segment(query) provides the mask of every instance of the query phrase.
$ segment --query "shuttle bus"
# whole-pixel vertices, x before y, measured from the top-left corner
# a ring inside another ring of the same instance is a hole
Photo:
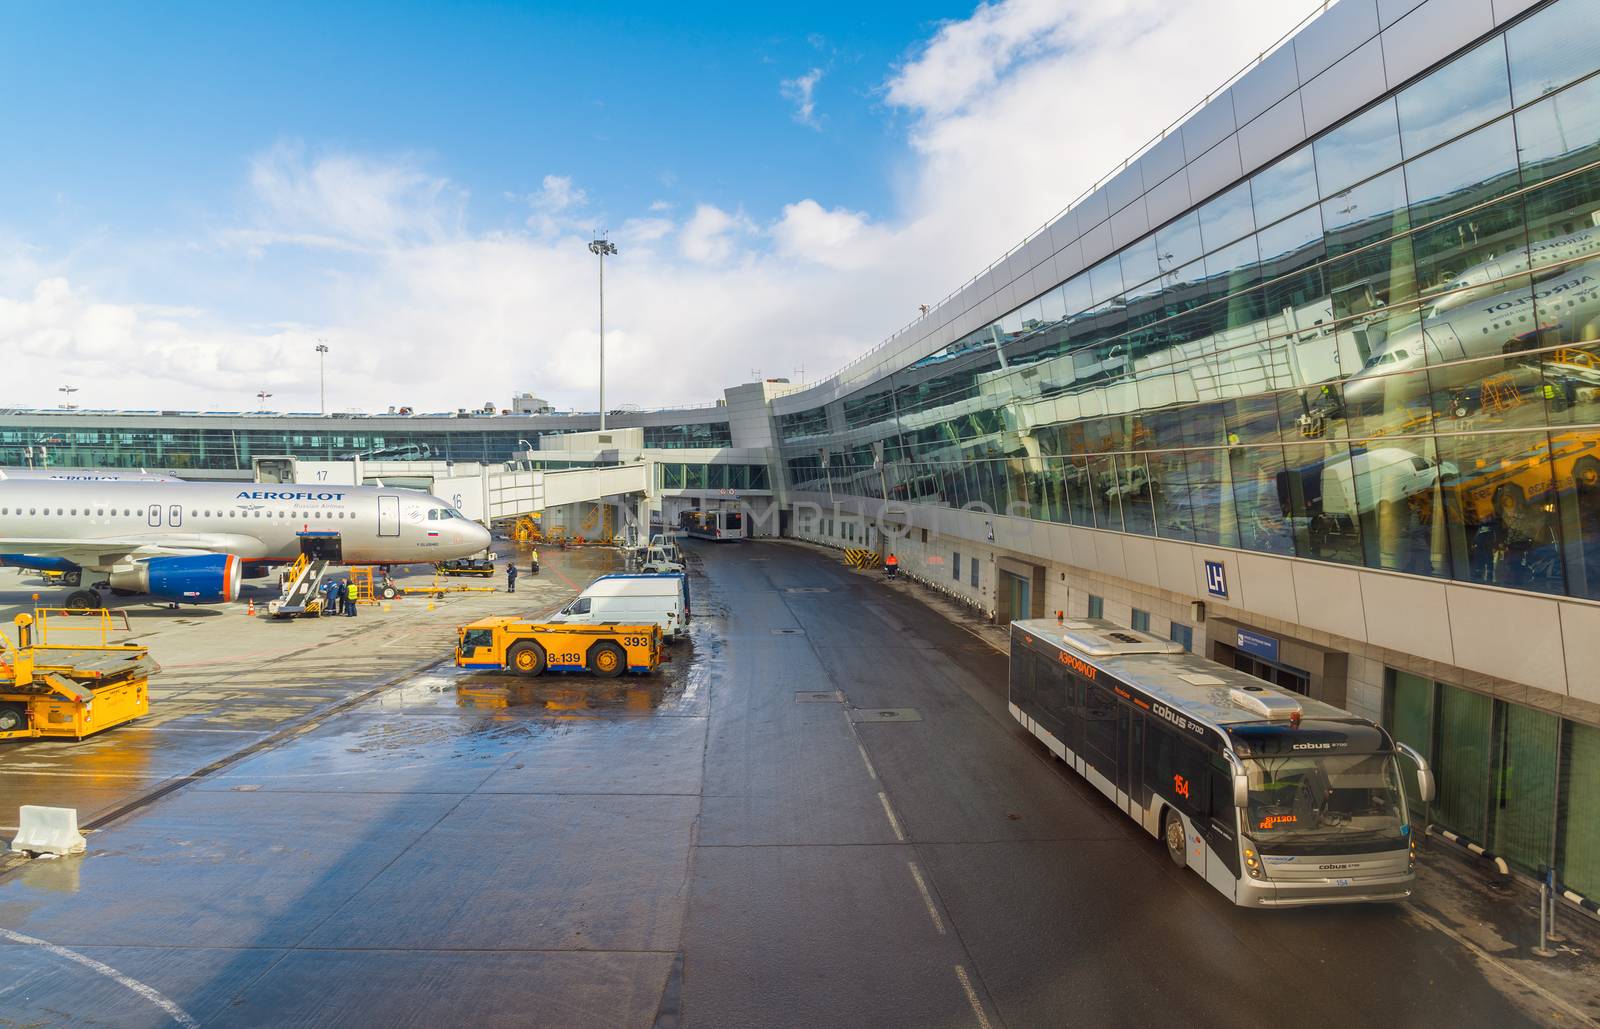
[[[1405,899],[1411,892],[1416,851],[1399,760],[1402,756],[1416,765],[1416,797],[1425,802],[1433,796],[1433,776],[1422,756],[1370,721],[1186,652],[1178,645],[1104,620],[1036,620],[1012,621],[1009,706],[1012,716],[1123,811],[1164,843],[1174,865],[1192,869],[1237,905],[1263,907]]]
[[[743,512],[720,509],[705,510],[688,510],[680,513],[680,531],[692,537],[720,541],[741,540],[747,538]]]

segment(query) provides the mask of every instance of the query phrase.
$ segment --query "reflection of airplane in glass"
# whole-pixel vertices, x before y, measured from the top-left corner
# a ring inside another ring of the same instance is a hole
[[[1593,227],[1571,234],[1542,241],[1471,267],[1441,288],[1446,292],[1433,303],[1429,316],[1437,316],[1504,288],[1504,280],[1527,271],[1556,266],[1600,252],[1600,227]]]
[[[1391,335],[1360,371],[1343,385],[1345,406],[1359,410],[1379,409],[1384,403],[1385,386],[1397,374],[1430,369],[1431,389],[1456,388],[1482,379],[1484,372],[1480,366],[1460,363],[1539,347],[1538,333],[1562,324],[1581,326],[1600,317],[1600,262],[1591,262],[1538,284],[1531,292],[1523,288],[1484,298],[1440,316],[1429,317],[1420,327]]]

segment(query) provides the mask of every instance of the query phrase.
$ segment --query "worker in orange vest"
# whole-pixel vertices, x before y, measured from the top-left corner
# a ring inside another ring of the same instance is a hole
[[[896,578],[898,567],[898,560],[895,554],[891,552],[887,557],[885,561],[885,566],[887,578],[892,579]]]

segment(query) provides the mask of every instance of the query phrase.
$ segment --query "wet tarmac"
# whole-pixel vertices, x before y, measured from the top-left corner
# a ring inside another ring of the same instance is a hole
[[[659,676],[601,682],[577,675],[529,681],[436,668],[418,672],[129,813],[94,835],[85,857],[29,863],[0,878],[0,1025],[809,1026],[1026,1026],[1141,1023],[1343,1025],[1383,1022],[1505,1026],[1569,1019],[1400,905],[1279,912],[1238,911],[1193,875],[1170,867],[1160,846],[1050,758],[1005,715],[1005,658],[925,606],[796,546],[698,545],[691,551],[696,627]],[[910,709],[902,719],[861,718],[864,710]]]

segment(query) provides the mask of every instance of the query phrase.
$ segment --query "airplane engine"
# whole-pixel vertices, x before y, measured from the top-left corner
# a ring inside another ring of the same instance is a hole
[[[107,580],[114,591],[145,594],[170,602],[200,604],[224,603],[235,600],[239,594],[242,562],[234,555],[196,555],[192,556],[153,558],[142,562],[130,570],[113,572]]]

